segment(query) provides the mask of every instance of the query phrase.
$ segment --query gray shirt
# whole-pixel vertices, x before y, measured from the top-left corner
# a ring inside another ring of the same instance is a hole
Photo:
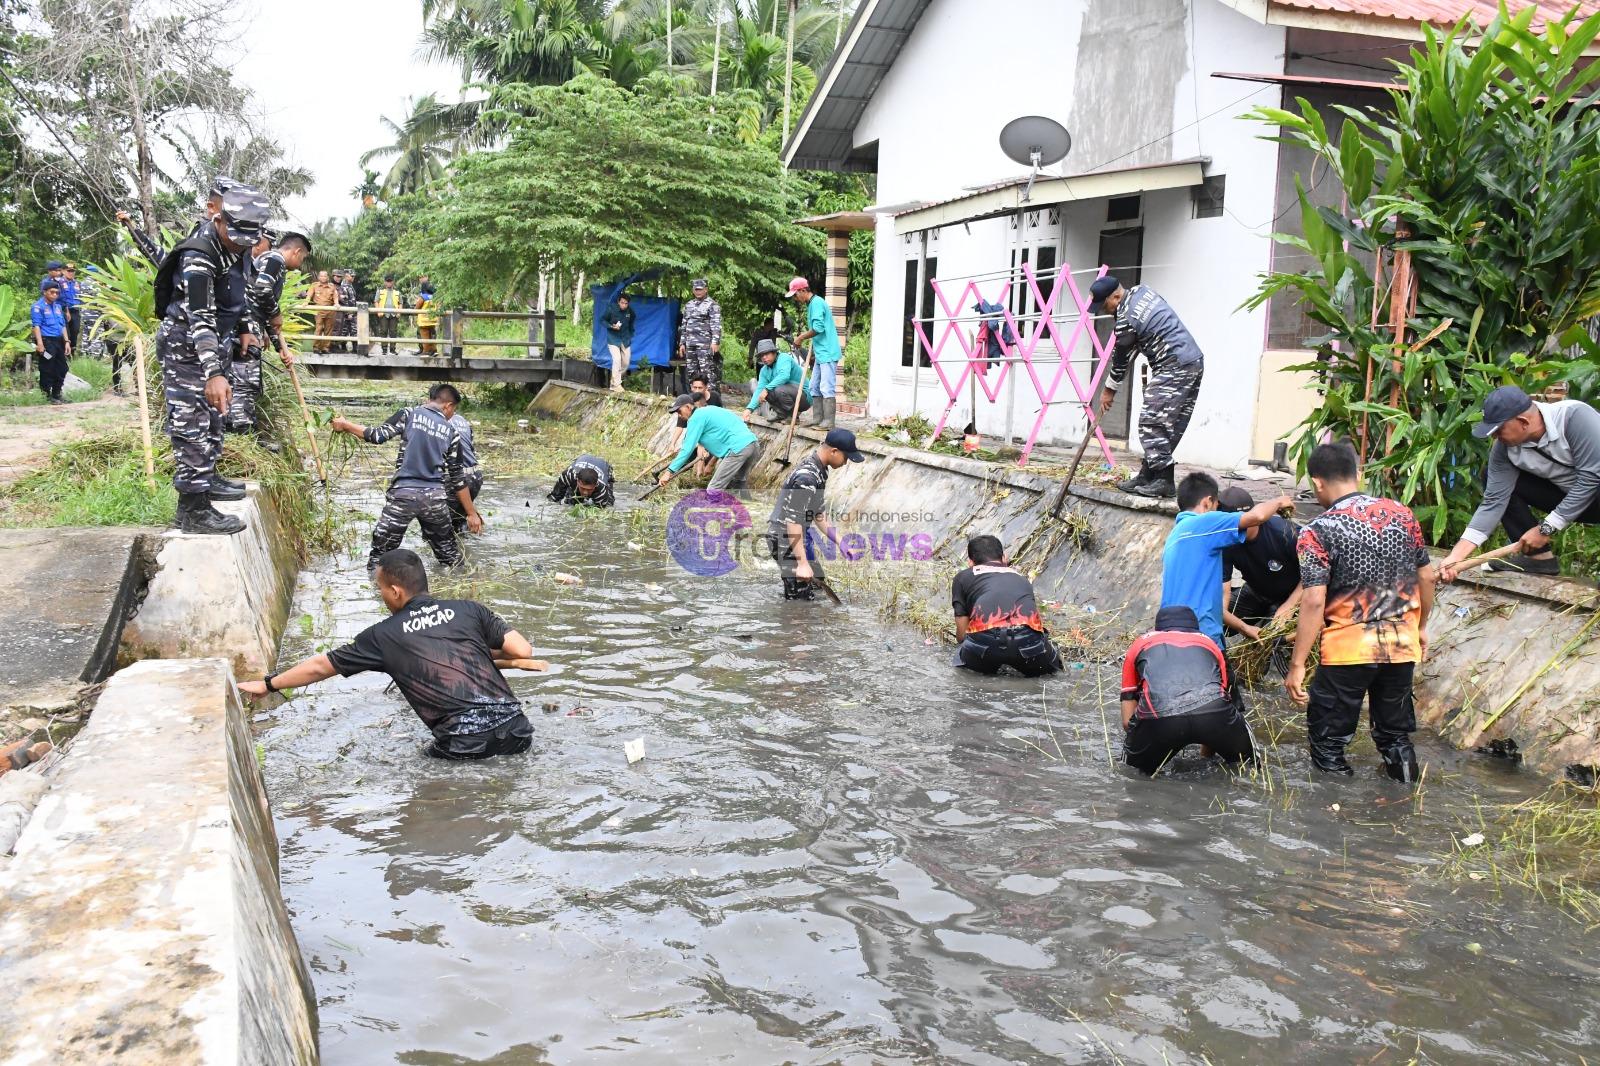
[[[1539,440],[1512,447],[1496,441],[1490,454],[1484,498],[1462,538],[1475,546],[1486,542],[1500,522],[1521,471],[1547,479],[1567,493],[1562,502],[1545,520],[1557,531],[1572,523],[1587,509],[1600,489],[1600,412],[1582,401],[1567,400],[1554,403],[1535,402],[1545,422],[1545,435]]]

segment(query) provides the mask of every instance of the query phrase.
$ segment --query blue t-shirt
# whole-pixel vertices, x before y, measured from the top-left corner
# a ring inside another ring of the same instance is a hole
[[[60,337],[64,335],[66,326],[66,316],[64,308],[59,301],[53,303],[41,297],[32,306],[30,316],[32,324],[38,327],[43,337]]]
[[[820,363],[839,362],[842,357],[834,316],[831,309],[822,297],[813,295],[806,307],[808,329],[817,334],[809,341],[815,362]]]
[[[1188,606],[1196,613],[1201,632],[1223,647],[1222,595],[1223,554],[1226,549],[1244,542],[1247,535],[1239,528],[1241,515],[1233,512],[1212,511],[1204,514],[1184,510],[1177,515],[1175,526],[1166,541],[1163,553],[1163,582],[1161,607]]]

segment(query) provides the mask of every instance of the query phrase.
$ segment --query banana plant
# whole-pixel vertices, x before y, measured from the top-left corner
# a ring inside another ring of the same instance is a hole
[[[4,357],[8,363],[10,357],[31,350],[32,344],[29,335],[31,322],[26,304],[18,299],[12,286],[0,284],[0,357]]]
[[[1599,352],[1580,325],[1600,313],[1600,228],[1586,222],[1600,215],[1600,67],[1584,58],[1600,36],[1600,12],[1584,18],[1579,8],[1534,30],[1535,5],[1510,14],[1502,2],[1497,16],[1482,30],[1468,17],[1445,33],[1426,28],[1381,108],[1318,108],[1300,98],[1292,108],[1258,108],[1250,117],[1273,128],[1267,138],[1309,152],[1335,179],[1343,197],[1313,196],[1296,180],[1298,233],[1275,235],[1307,268],[1268,273],[1246,307],[1290,299],[1328,332],[1311,342],[1320,357],[1296,369],[1312,371],[1324,401],[1305,423],[1295,451],[1301,459],[1328,432],[1365,443],[1370,487],[1409,502],[1437,540],[1460,533],[1480,495],[1471,473],[1485,458],[1470,430],[1486,393],[1511,382],[1534,392],[1562,381],[1576,392],[1600,376]],[[1374,266],[1409,251],[1416,279],[1416,305],[1399,339],[1387,324],[1394,271]]]

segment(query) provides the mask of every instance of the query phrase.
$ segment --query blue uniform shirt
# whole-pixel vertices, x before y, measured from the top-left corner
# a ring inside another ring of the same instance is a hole
[[[79,284],[78,280],[71,280],[63,278],[60,282],[61,290],[59,302],[66,307],[74,308],[80,305]]]
[[[815,362],[820,363],[839,362],[842,357],[836,325],[832,311],[823,298],[814,295],[806,306],[807,328],[817,334],[809,341]]]
[[[1214,511],[1203,514],[1184,510],[1177,515],[1175,526],[1166,541],[1163,553],[1163,582],[1161,607],[1188,606],[1196,613],[1201,632],[1223,647],[1222,597],[1223,554],[1226,549],[1244,542],[1248,538],[1240,528],[1240,513]]]
[[[30,316],[32,324],[40,329],[41,335],[45,337],[62,337],[66,330],[66,313],[59,300],[53,303],[42,297],[32,305]]]
[[[755,442],[756,438],[739,416],[724,408],[707,406],[696,409],[688,420],[681,449],[669,467],[674,473],[682,469],[693,458],[697,446],[704,446],[709,454],[719,459],[742,450]]]

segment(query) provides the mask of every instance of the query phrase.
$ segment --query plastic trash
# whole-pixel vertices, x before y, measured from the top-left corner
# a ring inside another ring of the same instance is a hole
[[[556,572],[552,576],[555,581],[567,585],[577,585],[582,583],[582,579],[579,576],[563,572]]]
[[[624,743],[625,754],[630,765],[642,760],[645,756],[644,738],[640,737]]]
[[[1459,843],[1465,847],[1474,847],[1483,844],[1486,838],[1483,833],[1473,833],[1460,839]]]

